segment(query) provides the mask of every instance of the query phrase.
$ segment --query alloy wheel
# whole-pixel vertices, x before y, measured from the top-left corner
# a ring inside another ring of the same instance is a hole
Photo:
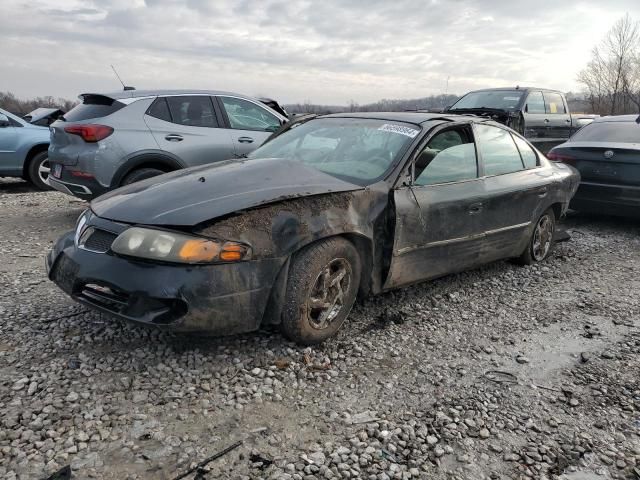
[[[351,267],[349,263],[346,259],[340,258],[333,260],[326,265],[322,271],[317,277],[311,289],[307,299],[307,310],[310,325],[314,328],[320,330],[329,327],[336,318],[344,306],[345,294],[349,291],[352,274]]]
[[[46,184],[47,182],[48,177],[50,173],[50,166],[48,158],[45,158],[40,164],[38,168],[38,175],[42,182]]]
[[[541,217],[538,222],[535,229],[533,238],[532,251],[533,256],[536,261],[542,261],[547,255],[551,247],[554,233],[554,223],[549,215],[547,214]]]

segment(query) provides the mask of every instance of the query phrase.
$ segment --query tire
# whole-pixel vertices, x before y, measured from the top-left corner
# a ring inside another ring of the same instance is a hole
[[[285,336],[297,343],[305,345],[317,344],[334,335],[341,326],[353,307],[360,284],[361,266],[359,255],[352,243],[343,238],[331,238],[314,244],[295,255],[290,266],[287,291],[283,308],[281,329]],[[320,306],[312,307],[312,303]],[[335,288],[340,284],[340,289]]]
[[[28,181],[32,183],[37,189],[44,191],[53,189],[45,182],[50,172],[48,157],[48,151],[44,151],[36,154],[30,161],[28,165]]]
[[[543,261],[548,257],[552,249],[556,223],[555,215],[553,209],[550,208],[541,215],[537,221],[526,249],[523,253],[516,261],[523,265],[529,265]]]
[[[127,185],[143,180],[167,173],[161,170],[153,168],[140,168],[129,173],[125,176],[121,183],[121,187]]]

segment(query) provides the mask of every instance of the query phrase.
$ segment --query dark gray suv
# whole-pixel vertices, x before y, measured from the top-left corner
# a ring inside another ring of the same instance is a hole
[[[80,96],[82,102],[50,126],[51,138],[49,153],[51,172],[48,182],[53,188],[80,198],[91,199],[112,189],[174,170],[244,156],[259,146],[288,119],[257,99],[233,93],[213,91],[129,91],[110,94],[87,93]]]

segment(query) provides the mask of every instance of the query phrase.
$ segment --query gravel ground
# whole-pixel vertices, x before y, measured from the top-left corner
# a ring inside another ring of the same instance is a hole
[[[70,464],[74,478],[135,479],[172,479],[238,440],[242,445],[202,468],[198,478],[281,479],[347,478],[382,479],[493,479],[522,478],[579,480],[640,478],[640,276],[640,222],[572,215],[565,222],[573,240],[557,245],[550,259],[541,266],[520,267],[504,262],[388,294],[359,303],[338,336],[320,347],[303,349],[285,341],[275,330],[228,338],[206,339],[167,334],[121,322],[76,305],[45,278],[43,258],[55,238],[72,227],[85,204],[55,192],[35,193],[20,181],[0,181],[0,478],[43,478]]]

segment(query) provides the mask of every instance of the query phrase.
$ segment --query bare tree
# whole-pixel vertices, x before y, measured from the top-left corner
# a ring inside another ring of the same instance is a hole
[[[632,19],[628,13],[614,24],[599,45],[595,46],[592,51],[592,58],[585,69],[578,76],[578,81],[585,86],[592,110],[597,113],[610,115],[628,113],[631,107],[631,92],[638,92],[636,82],[640,82],[638,78],[640,74],[637,67],[637,59],[640,54],[640,24]]]
[[[39,107],[44,107],[59,108],[66,112],[72,108],[78,103],[76,102],[61,98],[55,99],[51,96],[39,97],[26,100],[19,99],[11,92],[0,92],[0,107],[19,116],[22,116],[34,110]]]
[[[640,48],[638,48],[630,62],[624,78],[623,87],[625,95],[635,108],[635,111],[640,114]]]

